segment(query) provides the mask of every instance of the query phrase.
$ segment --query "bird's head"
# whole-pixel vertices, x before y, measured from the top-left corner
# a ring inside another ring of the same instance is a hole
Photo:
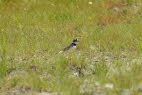
[[[78,39],[74,39],[73,42],[79,42]]]
[[[75,42],[75,44],[79,42],[78,39],[74,39],[73,42],[74,44]]]

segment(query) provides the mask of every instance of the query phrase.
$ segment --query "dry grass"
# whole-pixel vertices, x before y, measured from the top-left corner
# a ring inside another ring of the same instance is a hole
[[[0,23],[1,21],[0,30],[0,57],[1,55],[0,64],[0,91],[1,95],[7,94],[10,95],[14,94],[21,95],[27,95],[32,94],[36,95],[49,94],[54,95],[58,94],[65,95],[94,95],[98,94],[107,95],[137,95],[141,94],[142,89],[141,86],[141,80],[142,56],[141,54],[142,50],[142,32],[141,13],[142,9],[139,2],[137,6],[135,6],[136,3],[132,0],[125,2],[121,2],[120,0],[114,1],[115,0],[109,1],[104,0],[100,1],[93,1],[92,4],[87,3],[90,1],[74,0],[40,0],[29,0],[31,1],[23,0],[20,1],[16,0],[4,0],[0,2]],[[77,48],[61,54],[55,54],[66,46],[71,43],[74,38],[78,38],[80,42]]]

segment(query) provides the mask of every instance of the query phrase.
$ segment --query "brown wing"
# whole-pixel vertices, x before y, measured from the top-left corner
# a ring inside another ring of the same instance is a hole
[[[73,47],[72,43],[71,45],[70,45],[63,49],[63,51],[66,51]]]

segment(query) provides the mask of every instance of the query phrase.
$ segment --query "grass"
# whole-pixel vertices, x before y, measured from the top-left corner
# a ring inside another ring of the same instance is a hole
[[[80,0],[33,0],[28,1],[24,0],[19,1],[17,0],[0,0],[0,23],[1,21],[0,30],[0,57],[1,55],[0,64],[0,95],[10,94],[27,95],[31,94],[38,95],[45,93],[55,94],[64,95],[95,95],[99,94],[106,95],[140,95],[142,90],[141,86],[142,77],[141,79],[142,57],[141,53],[142,51],[142,28],[141,15],[142,7],[138,5],[138,11],[134,14],[135,8],[133,10],[134,0],[127,0],[130,5],[125,7],[126,14],[123,14],[119,11],[113,11],[110,9],[106,9],[104,5],[105,0],[99,1],[93,1],[92,5],[88,4],[89,0],[84,1]],[[67,52],[59,54],[55,54],[57,53],[66,46],[71,43],[74,38],[78,38],[80,42],[78,45],[77,49],[71,50]],[[99,25],[99,22],[102,16],[111,19],[106,25]],[[117,22],[114,18],[117,18],[121,20],[121,22]],[[110,83],[114,87],[106,87],[106,85],[110,85]],[[116,2],[121,0],[111,0]]]
[[[0,73],[0,77],[4,77],[6,74],[7,67],[6,64],[6,39],[4,34],[3,34],[1,42],[1,48],[2,52],[1,59],[0,69],[1,69]]]

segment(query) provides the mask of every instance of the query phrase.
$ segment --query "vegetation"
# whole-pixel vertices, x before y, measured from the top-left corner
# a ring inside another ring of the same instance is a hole
[[[142,76],[141,78],[142,70],[142,25],[142,12],[141,0],[96,0],[88,1],[90,0],[0,0],[0,70],[0,95],[47,95],[111,95],[142,95]],[[76,48],[60,54],[58,52],[71,43],[74,38],[78,38],[80,42]]]

